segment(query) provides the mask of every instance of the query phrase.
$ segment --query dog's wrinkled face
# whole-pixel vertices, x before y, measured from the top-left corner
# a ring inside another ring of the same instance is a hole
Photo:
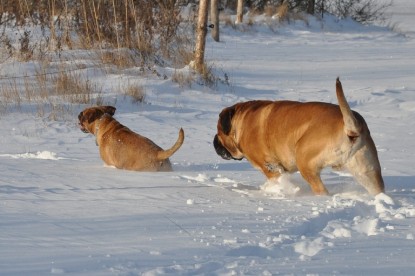
[[[112,106],[101,106],[97,107],[94,107],[88,108],[83,111],[79,113],[78,117],[80,129],[85,133],[94,133],[93,129],[91,129],[91,124],[96,120],[101,118],[104,114],[108,114],[112,116],[115,114],[116,108]]]
[[[234,106],[225,109],[220,113],[217,127],[218,131],[214,138],[213,143],[216,153],[224,159],[228,160],[232,159],[237,160],[242,160],[244,156],[242,152],[238,149],[237,144],[235,130],[232,130],[232,120],[235,114],[235,110],[236,110]]]
[[[223,158],[223,159],[228,160],[232,159],[232,155],[230,153],[222,144],[219,140],[218,137],[218,135],[215,135],[213,142],[214,147],[217,154]]]

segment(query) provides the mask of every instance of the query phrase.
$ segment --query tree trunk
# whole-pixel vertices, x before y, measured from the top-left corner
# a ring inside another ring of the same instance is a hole
[[[243,22],[243,15],[244,1],[242,0],[238,0],[237,3],[237,15],[236,22],[234,23],[239,24]]]
[[[194,68],[200,73],[202,73],[204,66],[205,41],[207,32],[207,24],[208,10],[208,6],[209,0],[200,0],[199,4],[198,19],[195,50],[194,64]]]
[[[314,15],[315,9],[315,0],[308,0],[307,13],[313,15]]]
[[[211,32],[212,38],[217,42],[219,42],[219,15],[218,4],[218,0],[211,0],[211,10],[210,8],[211,14],[211,20],[213,24],[213,28]]]

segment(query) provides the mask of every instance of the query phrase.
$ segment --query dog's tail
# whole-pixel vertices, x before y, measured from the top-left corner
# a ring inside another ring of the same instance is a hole
[[[343,118],[345,129],[346,135],[350,137],[348,138],[354,139],[360,136],[361,128],[361,126],[351,110],[344,95],[341,82],[340,81],[338,77],[336,80],[336,94],[338,102]]]
[[[168,158],[174,154],[181,146],[183,144],[184,138],[184,132],[182,128],[181,128],[179,132],[179,134],[178,138],[176,142],[171,148],[166,150],[162,150],[157,153],[157,159],[160,160],[164,160]]]

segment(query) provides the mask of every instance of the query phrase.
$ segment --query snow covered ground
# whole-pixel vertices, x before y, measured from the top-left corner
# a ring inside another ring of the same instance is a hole
[[[82,133],[77,126],[77,115],[83,106],[74,109],[71,119],[54,121],[37,117],[27,106],[0,114],[0,275],[39,275],[58,274],[81,275],[400,275],[412,275],[415,268],[415,148],[414,143],[415,121],[415,1],[395,0],[390,13],[403,24],[400,34],[381,27],[361,26],[348,20],[340,21],[327,17],[322,21],[309,18],[308,26],[302,22],[271,29],[265,24],[241,33],[228,27],[223,30],[220,44],[208,39],[207,57],[222,80],[228,79],[229,85],[219,82],[214,89],[195,84],[183,88],[172,82],[152,75],[138,78],[132,69],[122,74],[91,74],[91,80],[102,85],[106,103],[117,106],[115,118],[133,130],[151,139],[164,148],[170,147],[176,139],[179,128],[184,127],[186,137],[184,146],[171,158],[175,171],[170,173],[140,173],[119,170],[103,166],[93,136]],[[335,102],[334,86],[337,75],[341,78],[349,104],[365,117],[377,146],[386,186],[386,194],[372,198],[347,174],[324,170],[323,179],[332,195],[325,197],[315,197],[299,174],[280,178],[279,189],[262,190],[266,178],[246,161],[226,161],[217,156],[212,146],[218,115],[222,108],[248,99],[282,99]],[[143,85],[146,91],[146,104],[134,104],[116,93],[114,87],[127,82]],[[9,61],[0,65],[0,76],[21,76],[32,70],[33,65]],[[170,77],[175,70],[165,69],[165,74]]]

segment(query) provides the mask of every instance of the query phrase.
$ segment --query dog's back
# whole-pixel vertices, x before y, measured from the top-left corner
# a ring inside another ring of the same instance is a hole
[[[184,131],[180,129],[178,138],[175,144],[170,149],[164,150],[148,138],[134,132],[129,129],[110,116],[103,118],[98,131],[97,142],[100,147],[100,153],[103,160],[108,164],[116,167],[122,169],[144,171],[171,171],[172,167],[169,158],[172,155],[180,148],[184,140]]]

